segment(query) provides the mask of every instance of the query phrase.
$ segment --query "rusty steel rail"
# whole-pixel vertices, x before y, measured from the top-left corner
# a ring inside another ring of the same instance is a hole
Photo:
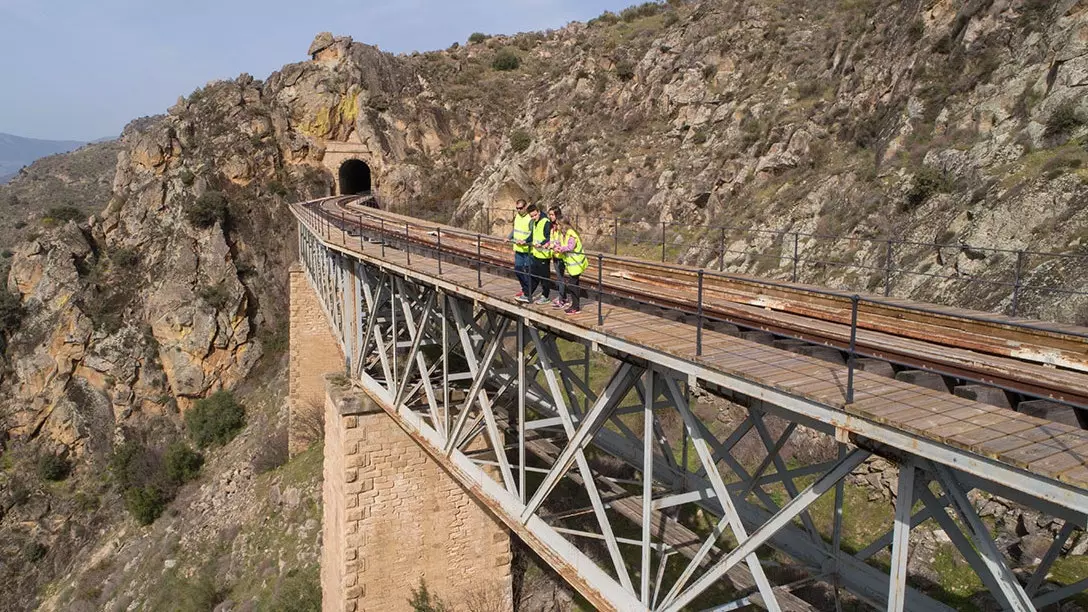
[[[1088,407],[1088,329],[874,296],[861,296],[804,285],[773,281],[611,255],[594,254],[584,278],[597,278],[597,265],[602,265],[602,289],[608,294],[683,312],[704,321],[722,321],[846,350],[855,349],[857,355],[873,357],[958,378],[992,385],[1017,393]],[[352,204],[358,198],[343,196],[323,200],[317,212],[329,230],[355,235],[354,229],[396,236],[397,241],[449,257],[477,261],[496,268],[510,268],[510,248],[505,239]]]

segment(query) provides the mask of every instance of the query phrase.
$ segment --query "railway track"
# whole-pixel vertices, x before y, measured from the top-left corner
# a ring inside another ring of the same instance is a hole
[[[950,378],[997,387],[1028,399],[1049,399],[1088,409],[1088,329],[874,296],[861,296],[857,306],[856,354],[937,373]],[[765,281],[749,277],[704,271],[689,266],[669,265],[590,252],[590,266],[584,275],[583,289],[594,291],[600,262],[603,292],[694,316],[699,312],[699,285],[701,280],[703,317],[845,351],[850,346],[853,294],[804,285]],[[385,235],[389,244],[409,244],[418,249],[443,252],[443,256],[501,268],[511,268],[510,248],[505,240],[355,204],[357,196],[329,198],[310,209],[329,230],[357,236],[360,232]]]

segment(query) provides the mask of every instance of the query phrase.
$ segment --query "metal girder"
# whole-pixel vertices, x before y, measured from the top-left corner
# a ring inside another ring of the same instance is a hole
[[[964,454],[932,442],[737,377],[698,368],[672,356],[490,298],[485,293],[401,265],[396,257],[383,260],[323,240],[300,226],[300,258],[355,378],[432,456],[598,606],[636,610],[678,610],[705,596],[718,580],[741,570],[749,573],[739,594],[711,605],[710,610],[756,602],[770,609],[804,606],[782,586],[772,586],[755,551],[769,544],[813,580],[829,580],[839,587],[880,608],[945,611],[950,608],[905,585],[905,555],[911,529],[930,517],[938,521],[961,553],[1011,610],[1027,610],[1073,593],[1077,583],[1031,599],[1062,544],[1054,543],[1027,589],[1020,587],[965,497],[968,489],[979,488],[1066,520],[1059,542],[1085,521],[1085,494],[1057,483],[1033,481],[1021,486],[1015,468]],[[842,551],[843,479],[870,451],[840,444],[837,460],[788,467],[780,451],[799,425],[839,440],[875,441],[906,452],[905,457],[892,457],[906,476],[900,480],[895,527],[855,557]],[[749,412],[727,432],[715,430],[688,405],[689,381],[697,377],[699,386],[722,392]],[[676,546],[652,520],[694,507],[713,514],[713,531],[695,545]],[[834,487],[836,496],[831,534],[820,533],[806,511],[815,500]],[[544,510],[559,483],[575,483],[583,496],[577,513]],[[630,465],[637,477],[611,478],[596,471],[589,448]],[[603,348],[616,367],[604,387],[590,379],[590,348]],[[733,449],[753,428],[767,454],[755,465],[738,460]],[[861,560],[892,544],[892,577]],[[786,419],[786,430],[776,439],[770,436],[765,413]],[[616,519],[637,523],[638,539],[619,537]],[[671,557],[688,557],[681,578],[665,571]],[[601,542],[606,553],[597,559],[583,551],[586,540]],[[789,498],[780,508],[768,488],[781,487]],[[944,508],[951,505],[968,529],[964,534]],[[586,530],[576,522],[594,517],[601,533]],[[794,479],[815,476],[815,482],[799,491]],[[619,546],[637,547],[639,555],[626,559]],[[933,478],[944,493],[936,496],[925,486]],[[730,530],[738,542],[728,546],[720,536]],[[926,507],[911,515],[914,498]],[[584,352],[585,358],[568,359],[572,350]]]

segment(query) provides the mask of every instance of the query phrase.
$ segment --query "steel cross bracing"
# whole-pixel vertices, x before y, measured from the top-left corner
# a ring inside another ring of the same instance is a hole
[[[1085,509],[981,478],[977,469],[872,441],[760,397],[693,377],[691,372],[591,341],[526,315],[518,307],[489,304],[438,279],[330,246],[300,223],[300,256],[345,354],[350,376],[446,469],[589,600],[600,607],[627,610],[735,609],[753,603],[773,611],[815,609],[802,595],[839,607],[843,597],[888,610],[951,610],[948,606],[907,585],[910,531],[929,518],[937,522],[996,599],[1008,610],[1032,610],[1087,588],[1084,582],[1042,594],[1038,588],[1072,530],[1085,527]],[[1064,520],[1066,526],[1033,577],[1022,586],[966,495],[974,489],[1002,496]],[[893,529],[860,551],[843,550],[844,478],[873,452],[901,466]],[[838,441],[838,458],[803,466],[787,464],[780,451],[799,430]],[[691,394],[700,387],[726,396],[745,416],[727,431],[692,405]],[[757,441],[766,453],[755,465],[741,461],[736,448],[744,438]],[[821,524],[815,501],[830,496]],[[888,572],[868,562],[879,556],[891,567]],[[772,432],[769,416],[786,424]]]

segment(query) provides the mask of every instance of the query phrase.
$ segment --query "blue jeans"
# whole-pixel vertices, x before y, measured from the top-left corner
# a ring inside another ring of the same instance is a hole
[[[550,274],[550,259],[540,259],[534,257],[531,270],[530,292],[525,295],[531,296],[538,286],[541,288],[541,296],[548,299],[551,287]]]
[[[561,297],[565,295],[565,262],[561,259],[553,259],[553,265],[556,275],[555,285],[557,293]]]
[[[526,297],[531,296],[532,286],[530,280],[530,274],[533,258],[530,253],[515,252],[515,273],[518,279],[522,292]]]

